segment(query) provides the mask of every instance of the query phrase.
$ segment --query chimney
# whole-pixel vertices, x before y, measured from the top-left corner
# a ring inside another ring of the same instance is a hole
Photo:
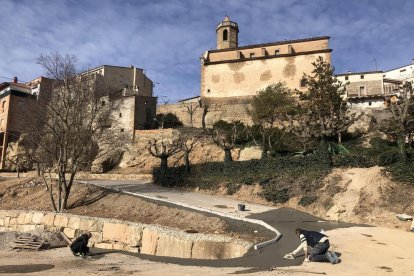
[[[13,78],[13,83],[17,83],[18,82],[18,78],[16,77]]]

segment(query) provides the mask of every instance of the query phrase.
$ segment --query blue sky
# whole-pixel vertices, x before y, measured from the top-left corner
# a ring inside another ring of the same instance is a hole
[[[130,0],[31,0],[23,1],[0,0],[0,77],[9,77],[18,76],[21,81],[28,81],[45,73],[36,62],[38,55],[57,51],[77,56],[80,69],[106,64],[124,66],[133,65],[145,69],[147,76],[156,83],[154,93],[159,96],[167,96],[173,101],[199,94],[200,70],[199,58],[205,50],[214,49],[216,45],[215,27],[224,17],[225,13],[239,25],[239,46],[326,35],[331,36],[332,60],[337,72],[376,70],[386,70],[409,64],[414,57],[414,1],[408,0],[379,1],[371,0],[262,0],[164,0]],[[0,78],[0,82],[9,80]]]

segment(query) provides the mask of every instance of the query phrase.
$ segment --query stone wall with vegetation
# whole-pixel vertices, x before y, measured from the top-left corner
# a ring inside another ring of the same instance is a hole
[[[189,233],[172,229],[156,226],[110,219],[98,218],[59,213],[13,210],[2,210],[0,213],[0,231],[16,231],[20,232],[33,231],[62,231],[68,238],[72,239],[87,231],[92,232],[92,237],[88,246],[106,249],[121,250],[150,255],[198,259],[223,259],[241,257],[248,251],[252,244],[248,242],[217,235],[209,235],[197,233]]]

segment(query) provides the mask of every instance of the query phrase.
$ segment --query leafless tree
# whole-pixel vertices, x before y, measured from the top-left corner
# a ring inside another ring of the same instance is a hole
[[[160,159],[161,161],[161,171],[164,172],[167,170],[168,166],[168,158],[175,154],[180,150],[180,146],[178,141],[177,140],[167,141],[163,140],[159,141],[156,138],[152,139],[148,142],[148,150],[151,155]]]
[[[168,108],[167,108],[169,101],[169,100],[168,96],[159,96],[159,98],[163,104],[163,106],[162,104],[164,111],[165,109],[165,114],[169,113],[168,112]],[[161,116],[160,119],[161,117],[161,129],[165,128],[164,127],[165,120],[165,116]]]
[[[241,131],[240,127],[237,123],[233,123],[230,129],[220,128],[214,128],[212,131],[211,135],[214,142],[217,145],[224,150],[225,153],[224,162],[231,162],[233,161],[231,153],[231,149],[232,150],[235,148],[236,144],[236,140]]]
[[[40,166],[43,179],[49,193],[52,207],[54,211],[62,211],[66,209],[74,180],[78,171],[85,168],[98,158],[116,151],[126,144],[126,136],[117,126],[114,116],[118,108],[117,101],[109,101],[108,96],[110,92],[107,86],[97,83],[95,75],[86,72],[77,76],[76,65],[76,57],[67,55],[63,56],[58,53],[47,55],[41,55],[38,59],[38,63],[45,69],[47,76],[55,80],[52,86],[50,96],[41,100],[30,109],[28,136],[36,145],[36,152],[35,157]],[[56,181],[52,174],[56,174]],[[53,190],[56,185],[56,192]]]
[[[179,149],[183,152],[184,156],[184,157],[186,172],[190,172],[190,163],[189,156],[191,152],[195,149],[197,145],[200,140],[200,135],[190,135],[180,134],[178,141]]]
[[[189,116],[190,127],[193,127],[193,115],[194,115],[196,111],[199,107],[200,106],[198,102],[190,102],[192,103],[187,103],[182,105],[186,108],[186,112],[190,115]]]

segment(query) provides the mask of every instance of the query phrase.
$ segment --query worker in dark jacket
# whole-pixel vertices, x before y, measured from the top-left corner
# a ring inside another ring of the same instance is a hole
[[[81,235],[74,241],[72,243],[70,246],[73,255],[78,256],[85,256],[88,252],[89,254],[89,247],[87,246],[88,242],[91,237],[91,233],[89,232],[87,232]]]
[[[329,262],[336,265],[339,261],[337,255],[332,251],[328,251],[330,244],[327,236],[321,233],[315,231],[311,231],[303,230],[297,227],[296,234],[301,242],[297,249],[290,253],[285,256],[285,258],[290,259],[294,259],[297,253],[303,249],[305,254],[305,261],[320,262]],[[309,255],[308,252],[308,246],[312,248]]]

